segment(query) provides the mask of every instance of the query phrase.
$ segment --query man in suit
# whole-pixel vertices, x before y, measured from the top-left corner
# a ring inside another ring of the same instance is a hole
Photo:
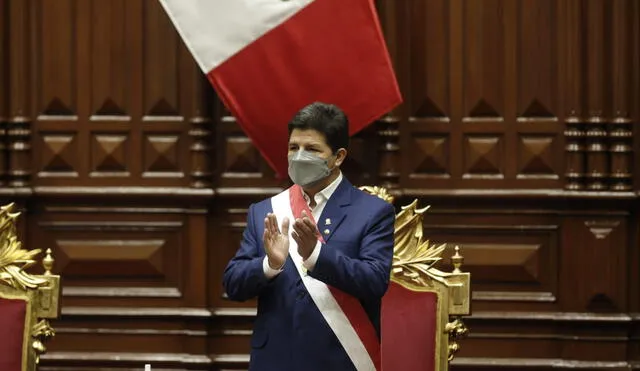
[[[381,299],[388,286],[393,252],[395,211],[393,206],[354,187],[341,173],[340,167],[345,161],[349,139],[348,118],[337,106],[314,102],[297,113],[289,124],[288,173],[295,185],[278,195],[251,205],[240,248],[225,269],[223,282],[229,299],[242,301],[258,297],[258,310],[251,342],[250,371],[379,370],[380,318]]]

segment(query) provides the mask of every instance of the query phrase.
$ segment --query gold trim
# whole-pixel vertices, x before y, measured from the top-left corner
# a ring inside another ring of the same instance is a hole
[[[363,186],[359,188],[359,189],[370,194],[378,197],[389,203],[393,204],[394,200],[394,196],[390,195],[387,189],[382,187],[374,186]]]
[[[46,352],[46,348],[43,342],[55,336],[55,332],[47,319],[40,319],[32,328],[31,336],[34,340],[32,346],[35,351],[36,356],[35,363],[39,365],[40,356]]]
[[[15,206],[13,203],[0,207],[0,297],[11,299],[16,298],[27,301],[27,309],[23,337],[22,370],[35,371],[40,357],[46,350],[43,342],[56,335],[48,320],[59,317],[60,310],[59,302],[60,294],[60,276],[52,274],[54,261],[51,250],[47,249],[46,254],[42,262],[44,269],[44,275],[35,275],[25,271],[36,263],[35,257],[41,253],[40,249],[29,250],[23,249],[16,232],[16,221],[20,213],[13,211]]]
[[[46,279],[41,279],[24,271],[36,263],[35,257],[42,251],[38,249],[32,250],[24,250],[20,241],[18,240],[16,232],[16,219],[21,214],[12,212],[15,204],[11,204],[0,207],[0,281],[5,281],[9,286],[24,289],[34,289],[46,283]]]
[[[417,209],[417,199],[410,204],[402,207],[401,211],[396,215],[394,238],[394,251],[392,273],[394,277],[405,282],[407,288],[417,291],[422,291],[426,288],[433,286],[433,281],[444,282],[440,273],[436,274],[433,266],[441,260],[441,256],[447,244],[431,245],[429,240],[423,240],[423,214],[429,207]]]
[[[433,244],[423,236],[423,224],[424,214],[430,207],[418,208],[417,198],[411,204],[401,207],[401,211],[396,215],[394,237],[394,253],[390,280],[409,290],[420,292],[432,292],[437,295],[436,334],[435,344],[436,348],[435,370],[448,370],[449,363],[460,348],[459,341],[467,335],[468,330],[462,321],[461,316],[470,315],[470,273],[461,271],[461,267],[464,259],[458,246],[453,247],[455,252],[451,258],[451,262],[454,268],[452,272],[445,272],[434,267],[442,260],[442,256],[447,248],[448,244]],[[359,188],[392,204],[393,198],[385,188],[369,186]]]

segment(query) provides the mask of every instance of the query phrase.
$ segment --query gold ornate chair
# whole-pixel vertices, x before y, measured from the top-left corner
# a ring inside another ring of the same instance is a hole
[[[41,354],[45,352],[44,341],[55,335],[48,320],[59,317],[60,277],[51,273],[54,262],[49,248],[43,261],[44,275],[31,274],[25,270],[36,263],[35,258],[42,250],[24,250],[16,234],[16,220],[20,213],[13,212],[14,205],[10,204],[0,208],[0,371],[35,371]]]
[[[447,246],[446,244],[434,245],[423,239],[423,214],[429,208],[417,209],[418,200],[403,207],[396,216],[395,227],[395,244],[390,286],[382,301],[381,318],[381,342],[382,370],[387,371],[405,370],[410,371],[441,371],[448,370],[450,362],[459,348],[458,341],[467,334],[467,329],[460,317],[470,314],[470,273],[461,271],[463,260],[458,247],[454,248],[455,253],[451,258],[453,272],[445,272],[435,268]],[[374,187],[362,187],[360,188],[393,204],[393,198],[384,188]]]

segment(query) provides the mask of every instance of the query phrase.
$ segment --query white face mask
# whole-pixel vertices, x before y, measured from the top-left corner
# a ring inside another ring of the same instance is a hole
[[[288,169],[288,173],[292,181],[299,186],[304,187],[312,185],[324,179],[330,175],[332,169],[329,169],[327,160],[310,153],[304,150],[300,150],[288,155],[288,161],[289,165]]]

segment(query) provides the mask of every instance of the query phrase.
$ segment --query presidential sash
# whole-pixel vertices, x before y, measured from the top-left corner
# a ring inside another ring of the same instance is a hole
[[[358,299],[307,275],[306,270],[302,264],[302,258],[297,251],[297,244],[290,234],[289,239],[289,254],[310,296],[358,371],[380,371],[380,344],[374,327]],[[302,211],[305,211],[307,216],[313,220],[312,214],[303,196],[302,190],[297,184],[287,190],[271,198],[272,209],[278,220],[278,225],[281,226],[284,218],[288,217],[292,226],[296,218],[302,218]],[[319,234],[318,239],[324,243],[324,239]],[[294,229],[290,227],[290,233]]]

